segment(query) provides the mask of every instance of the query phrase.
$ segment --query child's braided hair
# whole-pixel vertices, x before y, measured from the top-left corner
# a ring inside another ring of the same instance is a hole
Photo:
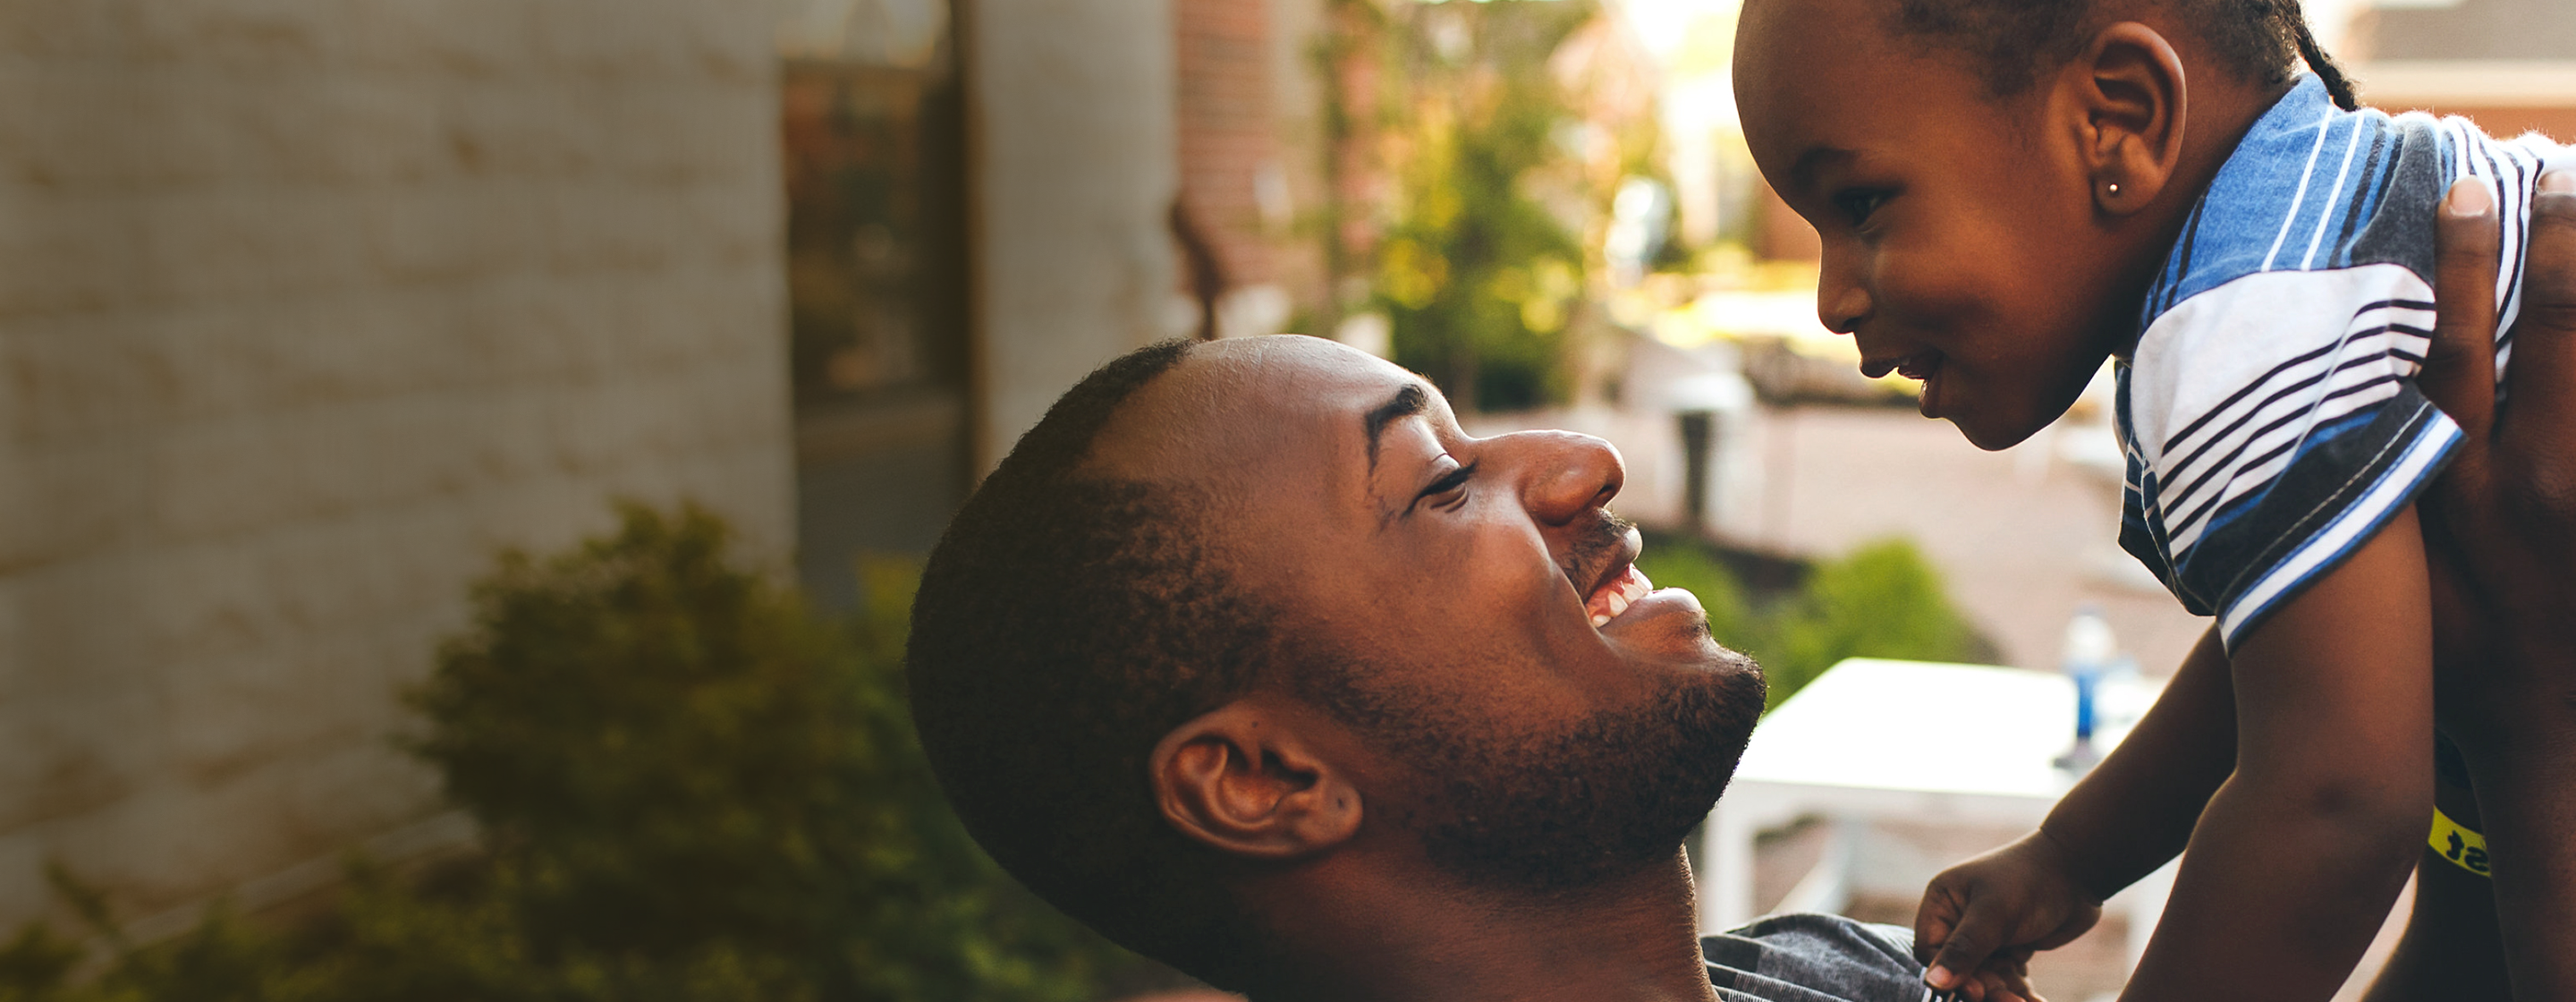
[[[1999,97],[2017,94],[2034,85],[2040,74],[2077,57],[2100,16],[2097,0],[1898,0],[1895,24],[1899,36],[1933,36],[1975,54],[1991,88]],[[2189,23],[2196,24],[2216,59],[2250,80],[2267,84],[2286,82],[2302,62],[2320,77],[2337,105],[2350,111],[2359,105],[2355,89],[2338,64],[2317,45],[2299,0],[2163,0]]]

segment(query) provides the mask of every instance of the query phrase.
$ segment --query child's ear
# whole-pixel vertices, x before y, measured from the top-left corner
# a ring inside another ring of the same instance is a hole
[[[1316,724],[1311,717],[1250,698],[1233,702],[1187,722],[1165,736],[1148,758],[1148,776],[1163,817],[1183,834],[1225,852],[1254,858],[1293,859],[1326,851],[1353,838],[1363,812],[1358,790],[1304,730]]]
[[[2143,24],[2125,21],[2102,29],[2081,56],[2059,81],[2080,119],[2075,123],[2097,210],[2110,216],[2134,213],[2156,200],[2174,176],[2182,154],[2187,102],[2184,69],[2174,49],[2160,34]]]

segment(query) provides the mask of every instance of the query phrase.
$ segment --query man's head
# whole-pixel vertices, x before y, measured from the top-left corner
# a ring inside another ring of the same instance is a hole
[[[1421,886],[1528,895],[1564,892],[1637,868],[1669,864],[1681,837],[1721,791],[1762,701],[1758,672],[1709,638],[1697,602],[1682,591],[1651,592],[1631,571],[1636,535],[1604,510],[1623,476],[1616,453],[1601,441],[1557,432],[1468,438],[1436,391],[1404,370],[1323,340],[1272,338],[1150,348],[1112,363],[1070,392],[969,501],[934,554],[916,604],[910,671],[924,743],[967,824],[1005,866],[1059,906],[1128,943],[1214,980],[1238,980],[1265,967],[1270,891],[1355,859],[1418,865]]]

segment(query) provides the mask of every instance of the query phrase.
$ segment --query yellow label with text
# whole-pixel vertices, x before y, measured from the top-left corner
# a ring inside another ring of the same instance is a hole
[[[2436,808],[2428,844],[2431,849],[2456,865],[2480,876],[2491,876],[2486,841],[2480,833],[2460,825]]]

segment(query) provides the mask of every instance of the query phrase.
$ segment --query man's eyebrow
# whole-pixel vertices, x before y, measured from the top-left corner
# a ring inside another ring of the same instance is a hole
[[[1419,383],[1406,383],[1386,402],[1369,411],[1365,416],[1369,470],[1373,473],[1379,455],[1381,434],[1387,425],[1399,418],[1422,414],[1428,409],[1429,398]]]

